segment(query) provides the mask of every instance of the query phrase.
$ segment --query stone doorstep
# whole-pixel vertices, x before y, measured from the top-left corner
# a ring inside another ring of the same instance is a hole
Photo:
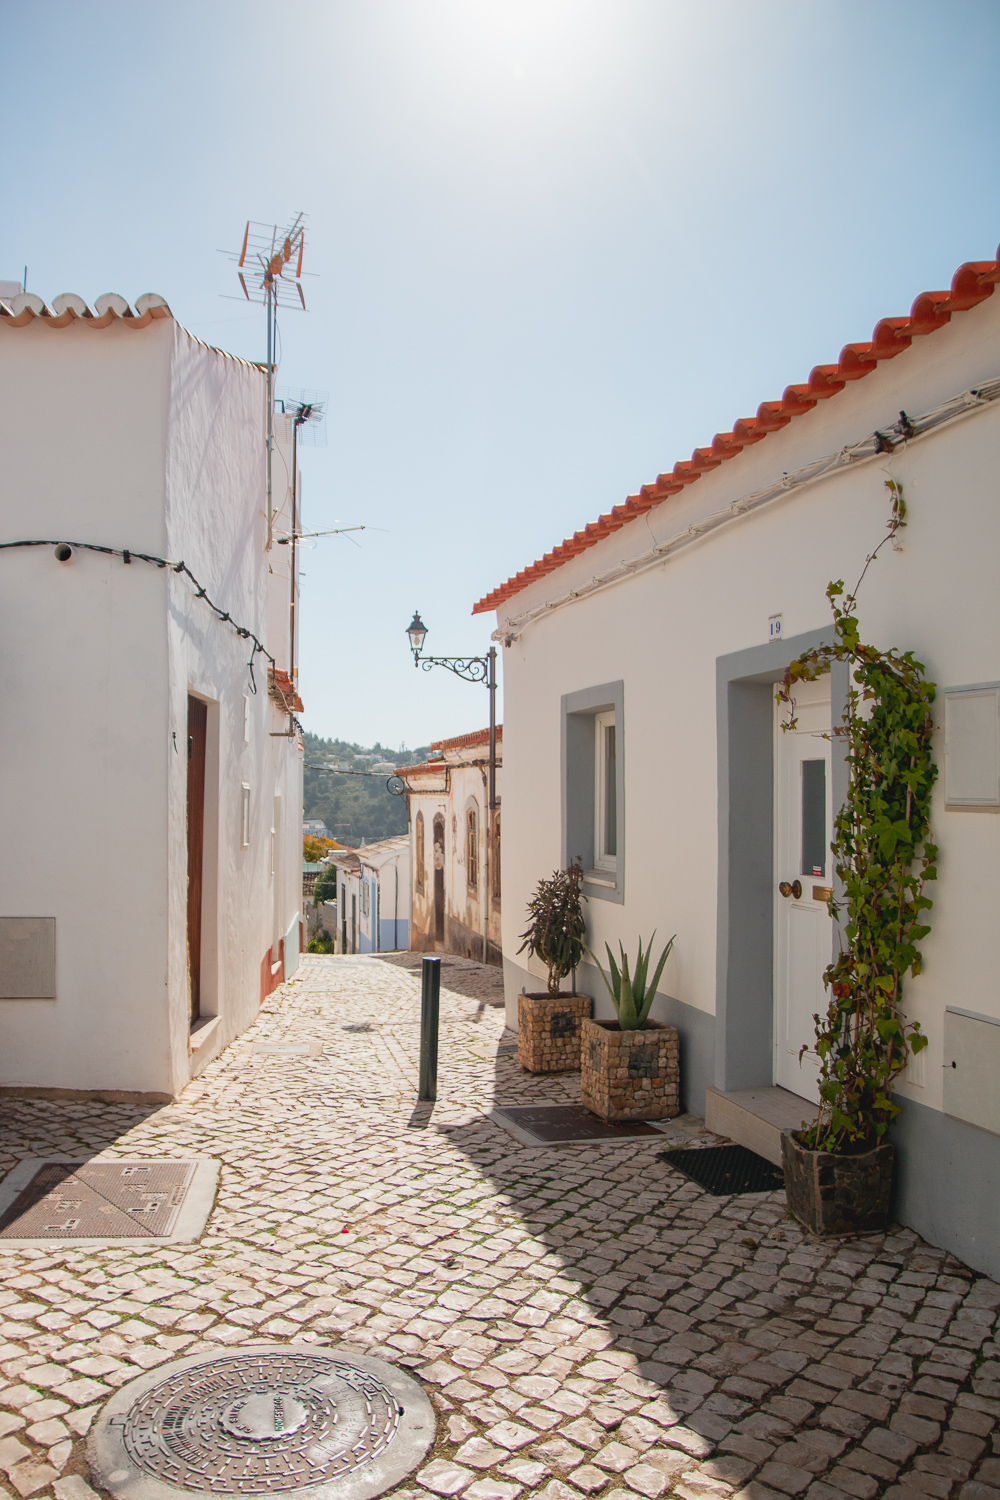
[[[706,1092],[706,1129],[748,1148],[778,1167],[782,1166],[781,1134],[783,1130],[800,1128],[803,1120],[814,1117],[816,1105],[778,1086],[724,1092],[710,1085]]]

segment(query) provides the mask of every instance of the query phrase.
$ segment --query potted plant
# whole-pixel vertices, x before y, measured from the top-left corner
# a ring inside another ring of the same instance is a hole
[[[928,1045],[917,1023],[907,1023],[901,1011],[904,975],[920,973],[919,942],[927,935],[925,882],[935,879],[937,851],[930,838],[930,799],[937,771],[931,752],[933,686],[911,652],[884,651],[860,642],[855,599],[838,580],[827,588],[835,622],[835,643],[804,654],[789,666],[777,697],[792,710],[786,728],[793,727],[795,682],[816,679],[834,660],[848,664],[851,675],[844,715],[833,736],[845,746],[849,781],[846,801],[835,817],[832,849],[840,896],[830,895],[831,916],[844,912],[840,954],[823,975],[831,996],[826,1014],[815,1018],[820,1071],[818,1117],[813,1124],[783,1135],[783,1161],[789,1209],[808,1229],[821,1236],[867,1233],[884,1229],[888,1223],[894,1152],[886,1133],[902,1107],[893,1100],[893,1086],[911,1056]],[[889,481],[892,509],[886,537],[868,558],[858,584],[881,548],[906,521],[901,487]]]
[[[679,1040],[676,1028],[651,1021],[648,1016],[662,972],[677,935],[665,946],[651,979],[647,976],[655,931],[644,954],[641,937],[634,968],[630,974],[629,959],[620,943],[620,968],[607,944],[611,978],[588,947],[613,1001],[616,1021],[583,1021],[582,1075],[581,1084],[583,1104],[605,1121],[671,1118],[679,1113]]]
[[[521,1066],[530,1072],[569,1071],[580,1068],[580,1029],[582,1021],[592,1013],[592,998],[575,994],[575,970],[583,954],[585,925],[582,912],[582,865],[576,861],[567,869],[554,872],[551,878],[540,880],[528,908],[530,921],[518,953],[528,951],[545,964],[548,974],[546,993],[522,993],[518,998],[518,1056]],[[561,981],[572,972],[574,976],[573,994],[561,994]]]

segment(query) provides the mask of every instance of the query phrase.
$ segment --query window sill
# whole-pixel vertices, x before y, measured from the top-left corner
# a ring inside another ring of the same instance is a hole
[[[617,886],[617,873],[605,870],[592,869],[584,872],[584,879],[586,883],[605,886],[614,890]]]
[[[220,1026],[221,1018],[217,1015],[213,1017],[201,1017],[189,1034],[189,1056],[194,1056],[212,1040]]]

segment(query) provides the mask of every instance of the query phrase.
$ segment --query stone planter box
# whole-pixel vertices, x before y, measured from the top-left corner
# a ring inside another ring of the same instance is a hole
[[[842,1155],[808,1150],[798,1140],[795,1132],[785,1130],[782,1134],[783,1166],[788,1206],[795,1218],[814,1234],[821,1237],[858,1235],[886,1230],[888,1222],[895,1146],[886,1142],[862,1155]]]
[[[564,1071],[579,1071],[581,1054],[581,1026],[592,1013],[592,998],[586,995],[522,994],[518,995],[518,1059],[522,1067],[533,1073]]]
[[[582,1024],[582,1101],[586,1107],[605,1121],[666,1119],[680,1114],[679,1087],[679,1038],[675,1028],[654,1023],[639,1031],[622,1031],[617,1022],[586,1020]]]

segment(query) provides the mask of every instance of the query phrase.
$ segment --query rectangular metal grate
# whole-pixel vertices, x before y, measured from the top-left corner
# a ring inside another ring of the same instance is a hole
[[[196,1169],[193,1162],[162,1163],[108,1162],[71,1163],[45,1162],[0,1219],[0,1239],[133,1238],[170,1235]]]
[[[540,1107],[504,1107],[501,1113],[540,1143],[549,1143],[599,1140],[662,1134],[656,1128],[641,1121],[606,1123],[580,1105]]]
[[[774,1191],[785,1187],[782,1171],[764,1158],[741,1145],[723,1146],[672,1150],[658,1153],[658,1158],[677,1170],[715,1196],[734,1195]]]

